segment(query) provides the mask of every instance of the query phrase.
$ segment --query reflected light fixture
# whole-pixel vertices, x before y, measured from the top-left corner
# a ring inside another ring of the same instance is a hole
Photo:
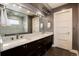
[[[38,10],[37,14],[41,15],[41,12],[39,11]]]
[[[13,4],[13,7],[16,7],[16,4]]]
[[[27,9],[27,13],[30,13],[29,9],[28,11]]]
[[[20,9],[23,7],[19,6],[19,10]]]
[[[4,4],[8,4],[10,3],[6,3]]]

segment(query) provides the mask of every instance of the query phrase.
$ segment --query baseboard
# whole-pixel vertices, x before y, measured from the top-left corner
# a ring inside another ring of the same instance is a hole
[[[52,47],[56,47],[53,43]]]
[[[79,55],[79,54],[77,50],[72,50],[74,49],[70,50],[69,51],[76,54],[77,54],[78,57]]]

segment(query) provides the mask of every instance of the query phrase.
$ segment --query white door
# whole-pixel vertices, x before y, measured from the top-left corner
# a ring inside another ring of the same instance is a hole
[[[66,49],[71,50],[72,48],[72,8],[68,9],[67,9],[54,13],[54,42],[55,46]]]
[[[34,33],[38,33],[39,31],[39,17],[36,17],[32,19],[32,32]]]

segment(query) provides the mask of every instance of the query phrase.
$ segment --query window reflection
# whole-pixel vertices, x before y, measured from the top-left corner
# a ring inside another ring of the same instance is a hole
[[[6,9],[2,11],[2,15],[1,18],[2,16],[1,20],[0,33],[1,34],[9,34],[18,33],[22,33],[26,32],[28,28],[26,28],[28,27],[24,25],[28,23],[27,22],[28,18],[27,19],[28,16],[22,13],[8,9]],[[26,22],[25,23],[25,21],[26,21]],[[3,22],[3,23],[2,24],[2,22]],[[4,25],[6,26],[3,26]]]
[[[14,19],[7,19],[7,25],[10,25],[8,26],[13,25],[19,25],[19,21]]]

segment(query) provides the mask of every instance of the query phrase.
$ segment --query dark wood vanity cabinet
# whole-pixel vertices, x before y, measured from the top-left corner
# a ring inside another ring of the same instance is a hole
[[[1,52],[1,55],[4,56],[41,56],[45,54],[52,45],[53,43],[53,35],[46,37],[32,42],[19,46],[5,51]]]

